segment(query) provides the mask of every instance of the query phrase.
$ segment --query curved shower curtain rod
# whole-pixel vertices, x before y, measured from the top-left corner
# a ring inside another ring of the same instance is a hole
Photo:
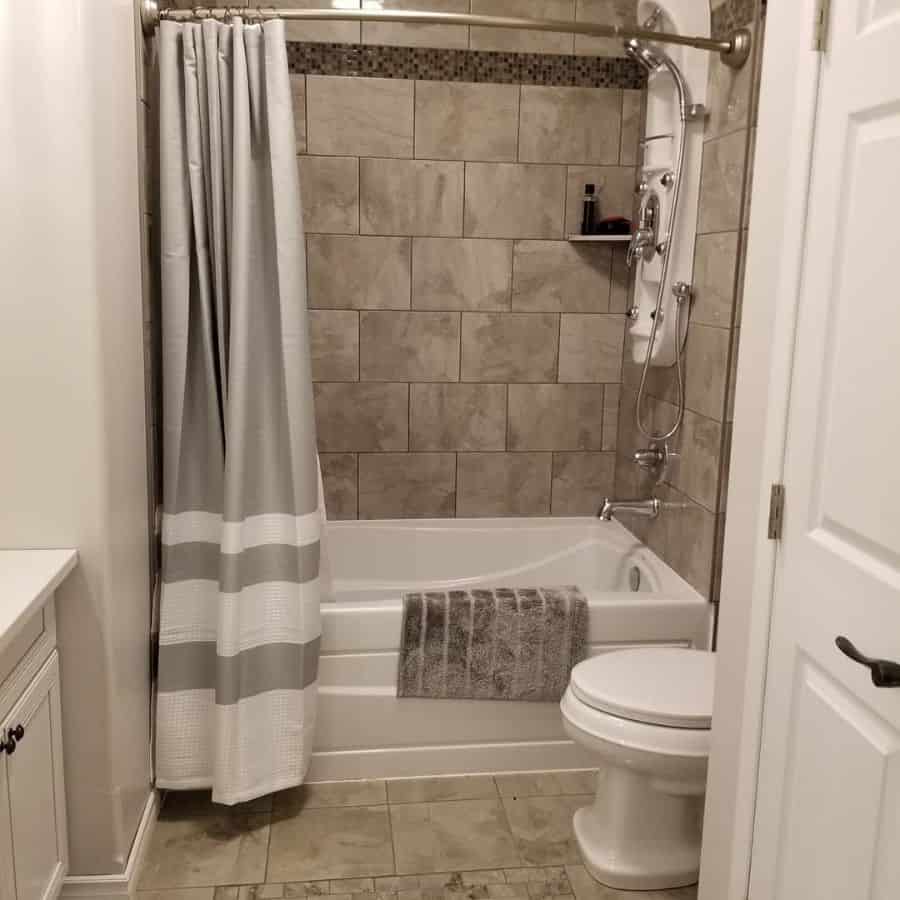
[[[141,7],[142,26],[146,34],[152,34],[161,20],[194,21],[210,18],[224,20],[233,16],[259,20],[273,19],[323,21],[365,21],[436,25],[454,25],[507,28],[579,34],[625,40],[634,38],[662,43],[683,45],[718,53],[724,64],[738,69],[748,60],[751,44],[751,32],[745,28],[735,29],[727,39],[720,40],[712,38],[665,33],[639,27],[460,13],[370,9],[303,9],[264,7],[212,7],[196,6],[189,9],[159,8],[158,0],[142,0]]]

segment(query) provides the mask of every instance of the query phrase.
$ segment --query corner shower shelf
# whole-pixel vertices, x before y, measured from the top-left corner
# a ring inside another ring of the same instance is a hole
[[[631,241],[631,235],[592,235],[570,234],[566,236],[569,242],[613,243],[622,243]]]

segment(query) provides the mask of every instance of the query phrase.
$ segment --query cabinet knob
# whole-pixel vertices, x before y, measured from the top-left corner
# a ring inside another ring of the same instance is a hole
[[[21,723],[13,728],[8,729],[6,735],[6,740],[0,743],[0,751],[5,751],[8,755],[12,755],[15,751],[18,743],[25,737],[25,728]]]

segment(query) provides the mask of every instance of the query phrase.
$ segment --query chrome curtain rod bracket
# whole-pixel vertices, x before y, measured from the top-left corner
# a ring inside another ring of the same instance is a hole
[[[732,68],[741,68],[749,58],[752,40],[751,32],[746,28],[737,29],[725,40],[665,33],[639,27],[459,13],[369,9],[342,10],[328,9],[280,9],[272,7],[212,7],[196,6],[190,9],[159,8],[158,0],[141,0],[141,20],[144,33],[151,36],[161,20],[196,21],[211,18],[223,21],[232,16],[261,21],[278,18],[291,21],[372,21],[438,25],[442,24],[510,28],[615,38],[623,40],[634,38],[666,44],[676,44],[719,53],[722,62]]]

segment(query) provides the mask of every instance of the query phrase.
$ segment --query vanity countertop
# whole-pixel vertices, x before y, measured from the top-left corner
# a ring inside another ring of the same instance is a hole
[[[39,609],[77,563],[78,557],[77,551],[72,549],[0,549],[0,654],[6,648],[34,612]]]

